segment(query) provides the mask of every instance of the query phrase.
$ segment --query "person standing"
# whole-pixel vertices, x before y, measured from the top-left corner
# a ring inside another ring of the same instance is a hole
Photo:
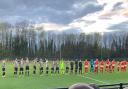
[[[55,63],[53,59],[51,70],[52,75],[55,71]]]
[[[84,67],[85,73],[88,73],[89,63],[87,59],[86,59],[84,63]]]
[[[29,59],[27,57],[26,62],[26,70],[25,74],[29,76]]]
[[[46,74],[48,74],[49,69],[48,65],[48,61],[49,60],[45,59],[46,61]]]
[[[69,61],[66,61],[66,71],[64,72],[68,73],[69,71]]]
[[[82,74],[82,61],[80,59],[79,64],[79,74]]]
[[[33,62],[34,63],[33,66],[33,74],[36,74],[36,68],[37,62],[37,58],[35,58]]]
[[[6,67],[5,60],[3,60],[2,65],[2,77],[5,77],[6,72],[6,68],[4,67]]]
[[[117,70],[119,73],[121,66],[121,62],[119,61],[117,61]]]
[[[23,57],[20,62],[20,70],[19,75],[23,75],[24,67],[23,69],[24,62],[23,61]]]
[[[77,74],[78,70],[78,60],[76,58],[75,63],[75,74]]]
[[[94,63],[94,73],[97,74],[98,72],[98,59],[97,57]]]
[[[70,63],[70,73],[73,74],[74,64],[74,62],[72,60]]]
[[[100,62],[100,71],[103,75],[104,69],[104,63],[103,58]]]
[[[56,61],[56,68],[55,73],[58,73],[59,75],[59,63],[60,62]]]
[[[90,72],[94,72],[94,60],[92,58],[90,61]]]
[[[17,57],[14,62],[14,76],[16,77],[17,76],[18,68],[18,62]]]
[[[43,72],[43,60],[41,58],[39,62],[40,66],[40,76]]]
[[[111,63],[112,65],[112,72],[114,72],[115,66],[115,60],[113,59]]]
[[[61,74],[64,74],[64,69],[65,67],[63,59],[61,60],[60,61],[60,65],[59,63],[60,67],[60,70]]]

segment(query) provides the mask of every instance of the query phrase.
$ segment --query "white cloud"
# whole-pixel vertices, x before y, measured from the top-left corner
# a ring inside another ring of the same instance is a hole
[[[88,6],[88,5],[92,5],[90,4],[97,6],[99,5],[95,2],[91,1],[89,2],[78,2],[73,4],[73,8],[77,10],[81,10]]]
[[[128,20],[128,2],[125,2],[121,0],[116,0],[118,1],[114,0],[115,1],[107,0],[98,0],[98,3],[105,8],[102,9],[102,10],[95,12],[93,12],[82,17],[75,19],[70,23],[66,25],[54,23],[48,23],[36,24],[35,27],[43,27],[43,30],[48,31],[54,30],[55,32],[55,30],[59,31],[63,31],[69,29],[78,29],[82,32],[88,33],[95,32],[101,32],[99,33],[105,32],[109,32],[114,30],[112,29],[110,30],[109,28],[114,25],[117,24],[124,23],[122,22],[127,22]],[[80,9],[84,8],[87,4],[77,3],[78,4],[74,4],[73,7],[77,9],[77,10]],[[120,2],[123,2],[120,5],[121,8],[119,9],[114,9],[116,4]],[[71,13],[70,11],[69,13]]]
[[[53,23],[43,23],[39,24],[35,24],[34,27],[37,28],[43,28],[40,30],[49,31],[62,31],[70,28],[70,27],[65,25]]]
[[[128,8],[128,3],[125,2],[121,0],[116,0],[118,1],[114,0],[113,1],[111,0],[98,0],[98,3],[105,6],[104,7],[104,9],[103,10],[93,13],[89,14],[85,16],[75,20],[71,23],[70,22],[70,26],[79,28],[82,31],[86,33],[95,32],[109,32],[110,30],[108,28],[116,24],[122,23],[123,22],[128,21],[128,10],[127,6]],[[114,9],[114,5],[118,3],[118,2],[122,2],[121,7],[123,8],[116,10],[112,10]],[[93,23],[91,23],[91,24],[87,22],[91,21],[89,22],[93,21]],[[104,5],[105,3],[107,5]]]

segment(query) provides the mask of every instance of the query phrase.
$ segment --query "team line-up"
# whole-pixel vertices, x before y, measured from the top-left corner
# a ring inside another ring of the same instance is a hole
[[[45,60],[35,58],[34,60],[30,62],[28,58],[25,59],[27,60],[23,60],[23,58],[19,60],[17,58],[13,61],[14,71],[14,76],[20,75],[24,75],[24,74],[28,76],[29,76],[30,67],[30,63],[32,62],[33,66],[33,74],[36,74],[37,72],[37,67],[38,67],[37,65],[39,64],[39,69],[40,71],[39,72],[41,76],[43,73],[49,74],[47,73],[56,74],[65,74],[63,73],[78,74],[76,73],[82,74],[83,72],[83,70],[86,75],[90,69],[90,72],[94,72],[96,75],[100,69],[100,72],[103,73],[104,71],[109,72],[114,72],[114,71],[116,68],[118,72],[119,71],[126,72],[127,68],[127,61],[125,60],[119,61],[115,61],[114,58],[111,62],[108,58],[106,61],[102,60],[100,61],[97,59],[93,60],[93,59],[88,60],[87,58],[84,62],[80,60],[75,59],[77,60],[73,61],[65,61],[62,59],[63,60],[50,61],[49,63],[48,59],[43,59]],[[6,62],[4,59],[2,62],[2,77],[5,77],[6,73]],[[84,68],[84,70],[83,69],[81,68]],[[51,62],[51,66],[50,64]]]

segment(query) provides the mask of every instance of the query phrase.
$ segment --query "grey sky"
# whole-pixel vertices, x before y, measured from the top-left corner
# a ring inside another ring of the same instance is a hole
[[[65,24],[70,22],[77,18],[81,17],[89,13],[97,11],[102,9],[102,6],[98,5],[98,4],[96,5],[97,2],[94,0],[0,0],[0,19],[12,22],[16,22],[14,21],[19,20],[25,19],[30,20],[37,22],[51,22]]]

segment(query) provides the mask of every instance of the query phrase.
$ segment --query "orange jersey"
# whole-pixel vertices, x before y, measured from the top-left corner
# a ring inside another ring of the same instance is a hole
[[[109,61],[107,62],[106,63],[107,68],[110,64],[110,61]]]
[[[103,59],[100,63],[100,67],[104,67],[104,62]]]
[[[124,67],[128,66],[127,65],[127,61],[124,61]]]
[[[121,67],[124,67],[124,61],[123,61],[120,63]]]
[[[86,69],[89,65],[89,62],[86,60],[84,64],[84,66]]]
[[[111,62],[113,67],[114,65],[115,67],[115,61],[114,60]]]
[[[94,64],[96,68],[97,66],[98,68],[98,62],[96,60]]]

